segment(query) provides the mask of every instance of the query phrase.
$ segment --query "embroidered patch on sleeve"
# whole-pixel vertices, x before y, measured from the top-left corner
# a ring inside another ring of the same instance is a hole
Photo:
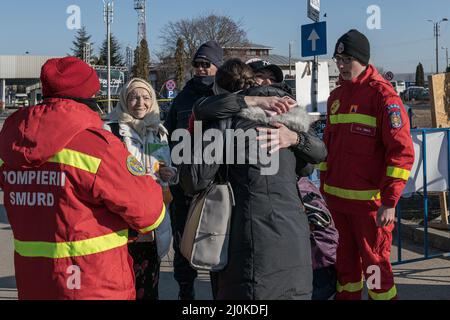
[[[143,166],[141,164],[133,155],[129,155],[127,158],[127,168],[129,172],[133,175],[137,176],[141,176],[145,175],[145,170]]]
[[[397,111],[401,111],[399,110],[401,109],[399,105],[395,104],[394,104],[387,106],[386,109],[390,115],[391,112]]]
[[[401,128],[402,126],[402,122],[401,115],[400,111],[391,111],[389,114],[391,128],[396,129]]]

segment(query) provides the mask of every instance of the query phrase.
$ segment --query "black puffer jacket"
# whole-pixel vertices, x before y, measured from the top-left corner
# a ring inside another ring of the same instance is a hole
[[[297,189],[297,176],[305,164],[300,152],[294,148],[281,149],[279,153],[279,168],[277,173],[272,175],[261,175],[263,164],[248,164],[248,152],[252,145],[250,142],[245,149],[246,164],[230,164],[228,177],[234,192],[236,204],[233,211],[229,249],[229,262],[225,269],[212,275],[214,291],[216,299],[248,299],[252,300],[269,299],[309,299],[312,289],[312,271],[308,221],[303,211]],[[218,164],[208,165],[204,164],[182,165],[180,169],[181,183],[186,192],[194,194],[205,188],[213,180],[220,168]],[[262,125],[246,118],[233,116],[230,128],[248,130]],[[203,121],[203,129],[221,128],[219,121]],[[204,148],[210,142],[203,142]],[[320,162],[324,159],[316,159]]]
[[[288,96],[292,97],[285,87],[280,84],[275,84],[270,86],[255,87],[239,93],[225,94],[202,98],[196,101],[193,108],[195,119],[199,121],[208,121],[224,119],[231,117],[238,114],[242,111],[248,108],[244,98],[246,96],[277,96],[281,97]],[[327,156],[327,152],[326,147],[322,140],[318,137],[314,128],[309,128],[304,131],[298,129],[298,125],[297,128],[289,128],[300,133],[303,137],[302,141],[297,147],[292,149],[304,162],[299,166],[304,169],[300,172],[298,172],[299,176],[309,176],[315,168],[312,164],[317,164],[323,161]]]

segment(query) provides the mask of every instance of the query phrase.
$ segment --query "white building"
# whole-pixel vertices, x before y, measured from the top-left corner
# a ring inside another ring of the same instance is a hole
[[[0,56],[0,104],[3,105],[6,103],[6,86],[18,85],[31,86],[39,83],[41,69],[44,63],[49,59],[57,57],[49,56],[39,56],[23,55],[21,56]]]

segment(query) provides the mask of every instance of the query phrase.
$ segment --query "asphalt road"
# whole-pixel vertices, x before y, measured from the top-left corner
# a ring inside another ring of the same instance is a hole
[[[450,300],[450,258],[436,258],[433,259],[394,266],[394,274],[399,296],[402,300]],[[4,300],[17,299],[17,293],[14,275],[12,233],[7,221],[3,206],[0,206],[0,300]],[[159,287],[161,300],[177,300],[178,288],[173,276],[173,252],[171,252],[162,261]],[[199,276],[195,284],[197,299],[202,300],[211,300],[209,276],[207,272],[200,272]],[[404,240],[402,253],[403,259],[415,259],[421,257],[423,248],[416,244]],[[396,261],[397,257],[397,247],[394,245],[392,249],[391,261]],[[436,254],[440,252],[431,249],[430,254]],[[3,197],[0,193],[0,199]]]

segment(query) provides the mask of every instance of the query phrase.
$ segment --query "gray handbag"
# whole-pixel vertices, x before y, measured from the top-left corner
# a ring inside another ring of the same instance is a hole
[[[198,270],[217,271],[224,269],[228,261],[228,248],[230,233],[230,224],[233,206],[235,205],[235,201],[233,191],[228,179],[228,165],[224,164],[219,169],[214,181],[202,192],[194,196],[190,206],[180,246],[181,253],[190,263],[193,268]],[[222,133],[226,128],[230,127],[231,119],[225,119],[220,122]],[[225,171],[225,179],[222,179],[221,171]]]
[[[190,263],[193,268],[198,270],[217,271],[222,270],[227,265],[228,259],[228,247],[230,232],[230,223],[234,198],[233,192],[229,182],[224,183],[213,183],[205,190],[193,198],[189,211],[181,242],[181,253]]]

